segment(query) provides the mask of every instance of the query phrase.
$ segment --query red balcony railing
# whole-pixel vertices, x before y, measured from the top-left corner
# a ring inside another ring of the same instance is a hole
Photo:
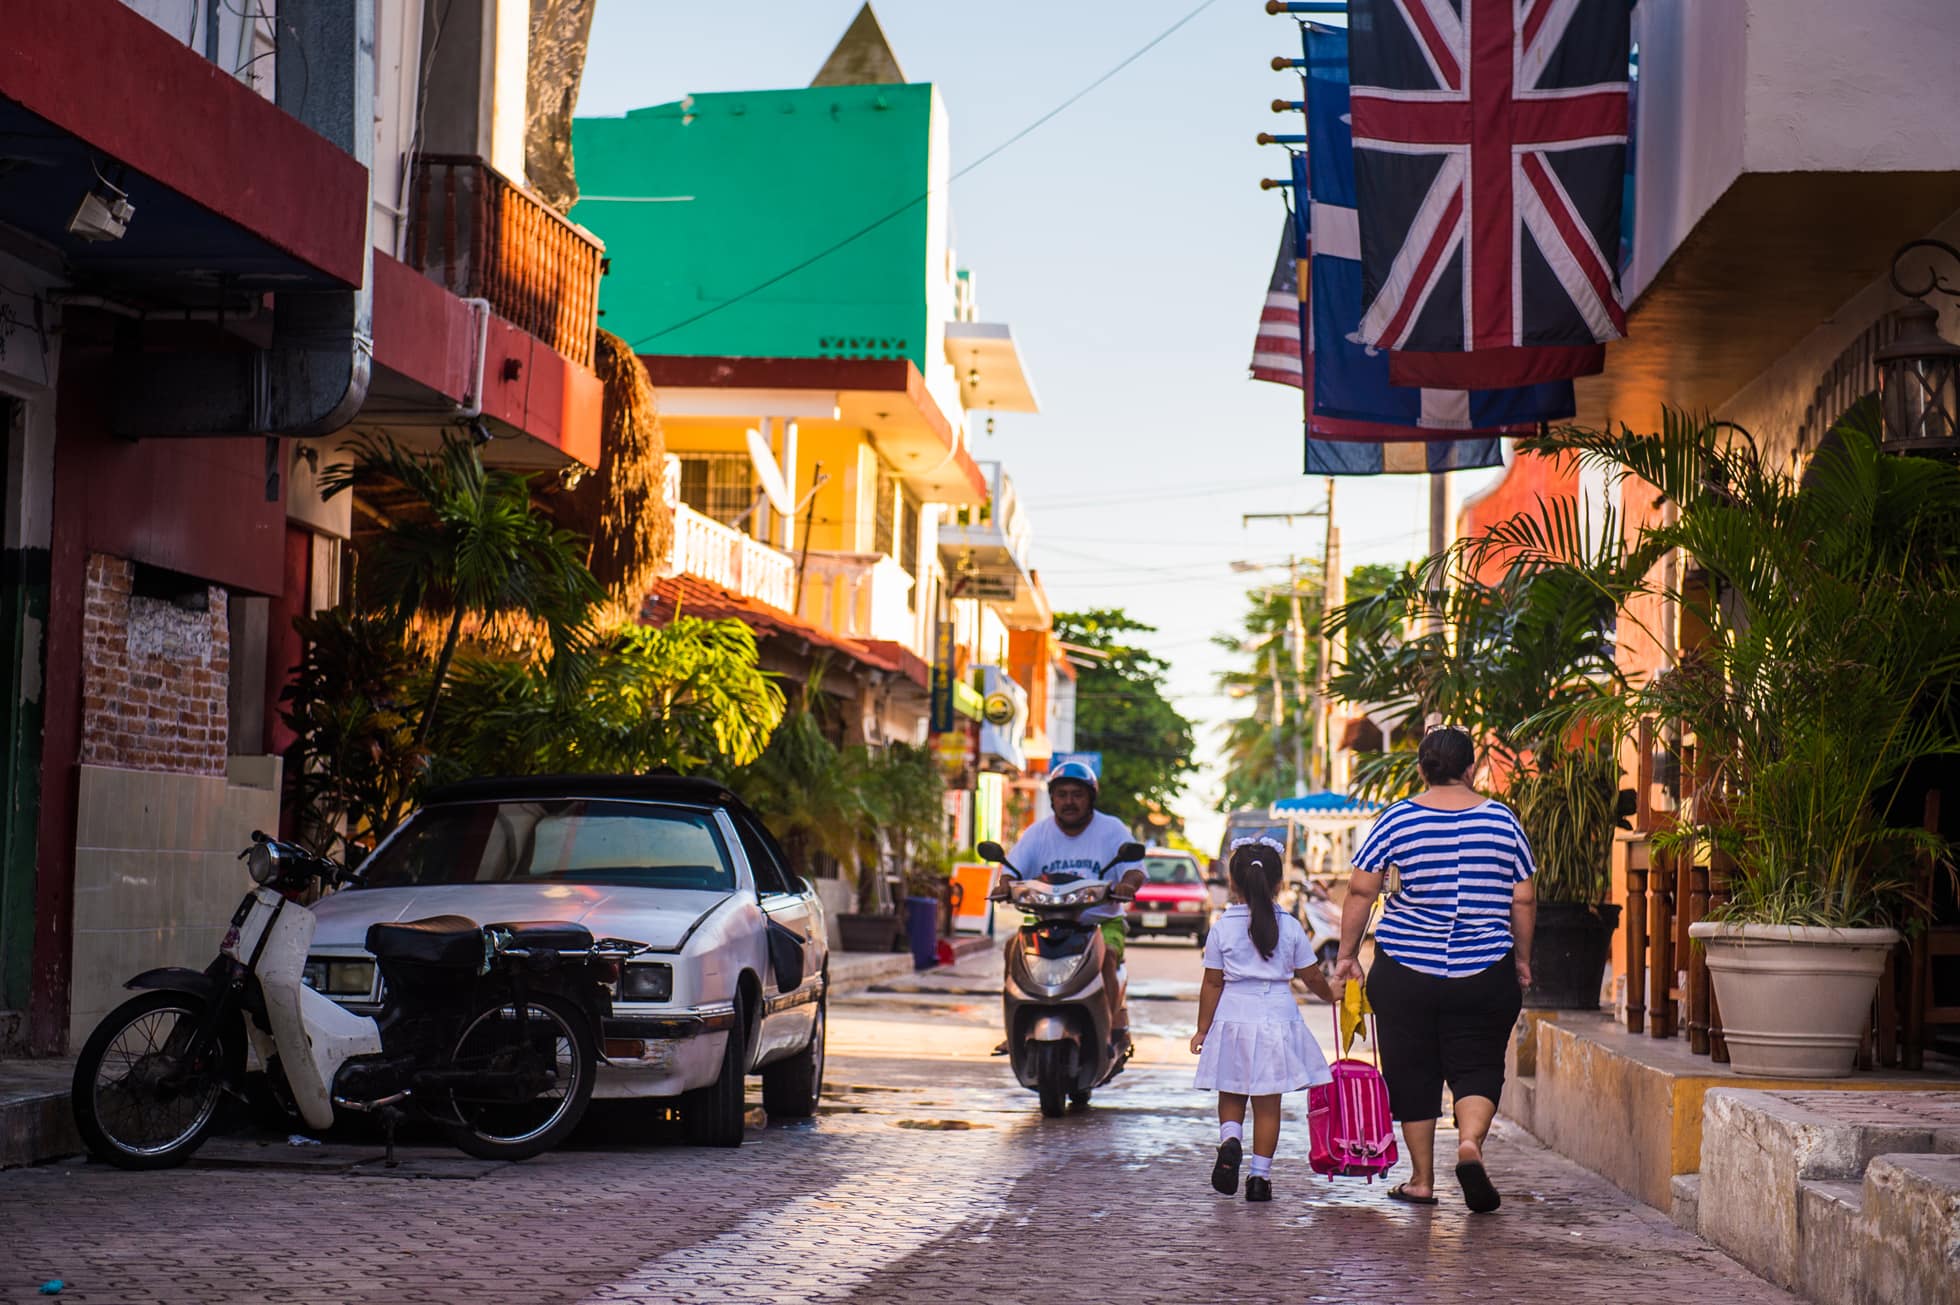
[[[603,244],[546,204],[542,199],[493,170],[480,158],[463,155],[422,155],[416,159],[411,187],[409,261],[458,296],[486,299],[497,313],[584,367],[593,367]]]

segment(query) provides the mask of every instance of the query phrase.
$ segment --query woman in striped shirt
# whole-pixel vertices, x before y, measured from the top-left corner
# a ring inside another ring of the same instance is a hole
[[[1389,1191],[1391,1198],[1414,1204],[1434,1205],[1434,1140],[1445,1082],[1450,1087],[1459,1139],[1456,1172],[1469,1209],[1481,1213],[1497,1210],[1502,1200],[1484,1168],[1482,1150],[1503,1086],[1505,1049],[1522,1005],[1522,987],[1530,983],[1529,959],[1535,914],[1534,865],[1527,839],[1511,810],[1470,787],[1476,752],[1467,732],[1442,726],[1425,735],[1417,755],[1427,789],[1384,810],[1357,855],[1345,906],[1336,980],[1363,978],[1357,955],[1366,923],[1388,867],[1396,868],[1400,881],[1375,929],[1376,960],[1367,981],[1367,996],[1377,1015],[1382,1069],[1413,1170],[1410,1180]]]

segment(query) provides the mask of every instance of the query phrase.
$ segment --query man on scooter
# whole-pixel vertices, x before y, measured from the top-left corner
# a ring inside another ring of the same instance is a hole
[[[1141,864],[1131,861],[1126,872],[1121,865],[1107,868],[1133,836],[1118,818],[1095,810],[1100,787],[1093,769],[1079,760],[1065,760],[1049,773],[1048,786],[1053,815],[1026,829],[1008,858],[1023,877],[1064,881],[1090,879],[1113,882],[1106,902],[1085,911],[1082,920],[1099,923],[1105,946],[1102,977],[1109,1008],[1113,1047],[1118,1054],[1129,1045],[1128,1013],[1120,999],[1117,971],[1125,952],[1128,931],[1122,916],[1123,904],[1134,897],[1145,876]]]

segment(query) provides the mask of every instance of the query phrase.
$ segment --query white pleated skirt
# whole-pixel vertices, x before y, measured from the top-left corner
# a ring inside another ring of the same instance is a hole
[[[1309,1032],[1289,984],[1283,981],[1228,980],[1201,1052],[1193,1087],[1238,1095],[1263,1096],[1303,1090],[1332,1080],[1331,1072],[1318,1045]]]

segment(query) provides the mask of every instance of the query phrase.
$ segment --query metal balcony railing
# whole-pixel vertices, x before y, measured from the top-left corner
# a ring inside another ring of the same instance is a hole
[[[555,211],[539,197],[491,169],[483,159],[472,156],[424,154],[415,160],[409,205],[409,261],[457,296],[487,299],[495,312],[583,367],[593,367],[604,243]]]
[[[674,573],[690,575],[785,612],[794,611],[795,561],[789,556],[684,505],[674,505],[674,539],[671,569]]]

